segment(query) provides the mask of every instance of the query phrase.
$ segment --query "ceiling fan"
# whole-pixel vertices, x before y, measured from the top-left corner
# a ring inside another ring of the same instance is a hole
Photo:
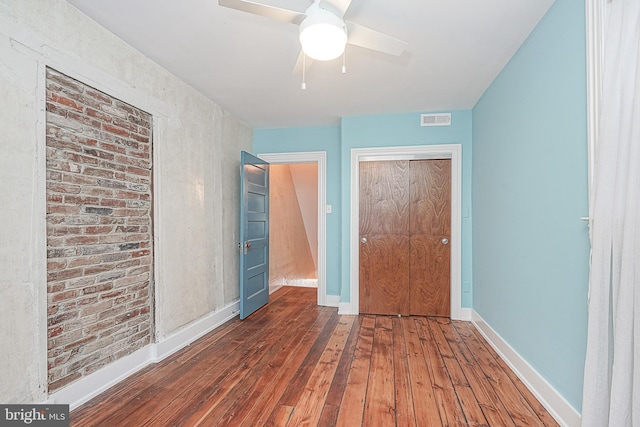
[[[347,43],[392,55],[400,56],[408,44],[405,42],[343,18],[353,0],[314,0],[312,5],[303,12],[299,12],[246,0],[219,0],[218,5],[263,16],[284,22],[299,25],[299,37],[302,48],[293,73],[302,71],[303,75],[302,89],[305,89],[304,73],[314,60],[331,60],[343,55]],[[343,74],[347,70],[343,62]]]

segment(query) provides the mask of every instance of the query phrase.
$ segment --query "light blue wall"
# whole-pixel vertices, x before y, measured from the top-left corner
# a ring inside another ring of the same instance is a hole
[[[350,232],[349,228],[350,214],[350,207],[351,148],[449,144],[462,144],[462,150],[462,280],[463,284],[462,307],[470,307],[472,302],[471,227],[471,135],[472,128],[471,111],[453,111],[451,126],[437,127],[420,127],[420,113],[347,117],[343,118],[341,124],[342,188],[342,267],[341,280],[342,286],[341,301],[350,301],[349,276],[350,278],[349,247]]]
[[[587,225],[578,218],[588,215],[587,177],[585,19],[584,0],[557,0],[551,9],[473,109],[473,259],[474,309],[522,356],[579,411],[581,406],[582,380],[586,339],[586,306],[589,246]]]
[[[266,153],[285,153],[319,151],[327,151],[327,177],[326,200],[327,204],[332,205],[332,213],[326,215],[327,239],[327,270],[326,283],[328,295],[340,295],[340,289],[340,237],[341,233],[340,226],[341,199],[340,194],[340,126],[327,126],[325,127],[293,128],[283,129],[260,129],[254,130],[254,152],[259,154]]]
[[[342,118],[341,126],[277,129],[258,129],[254,131],[254,152],[259,153],[327,151],[327,203],[332,205],[332,214],[327,215],[327,294],[340,296],[342,302],[350,302],[349,269],[350,174],[351,148],[445,144],[461,144],[463,148],[462,217],[462,278],[463,284],[462,303],[463,307],[470,307],[472,302],[471,241],[471,111],[453,111],[452,116],[452,125],[447,127],[420,127],[420,113],[350,117]]]

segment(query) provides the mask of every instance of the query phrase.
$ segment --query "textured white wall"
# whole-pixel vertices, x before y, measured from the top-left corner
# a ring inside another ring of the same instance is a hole
[[[63,0],[0,0],[0,177],[0,348],[0,402],[40,402],[46,399],[46,248],[44,164],[44,67],[49,66],[151,113],[154,121],[154,185],[156,261],[155,279],[157,315],[156,333],[159,341],[202,317],[218,310],[239,297],[236,252],[226,248],[236,240],[239,150],[252,151],[252,131],[214,103],[89,19]]]

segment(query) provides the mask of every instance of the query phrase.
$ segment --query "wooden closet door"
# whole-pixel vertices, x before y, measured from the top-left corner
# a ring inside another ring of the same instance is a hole
[[[450,317],[450,236],[451,204],[450,200],[451,186],[451,175],[450,160],[422,160],[410,162],[410,286],[410,314],[415,315],[442,316]]]
[[[360,220],[359,301],[361,313],[405,315],[409,315],[409,161],[377,161],[373,162],[360,162],[360,193],[359,212]]]

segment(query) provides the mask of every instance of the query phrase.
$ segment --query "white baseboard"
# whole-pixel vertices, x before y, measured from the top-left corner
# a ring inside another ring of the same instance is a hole
[[[156,363],[188,345],[239,314],[239,302],[234,302],[220,310],[198,320],[174,334],[158,343],[148,345],[141,349],[112,363],[97,371],[72,383],[50,395],[46,402],[60,404],[69,404],[72,410],[93,398],[151,363]]]
[[[286,283],[284,278],[276,278],[278,279],[270,280],[269,285],[269,292],[270,296],[272,294],[283,287]]]
[[[471,321],[472,321],[472,315],[473,309],[469,308],[465,308],[463,307],[459,309],[458,314],[456,318],[452,318],[452,320]]]
[[[358,315],[358,313],[354,310],[352,305],[350,302],[344,303],[340,302],[338,306],[338,314],[343,315]]]
[[[53,400],[55,404],[69,404],[72,410],[93,398],[124,379],[153,362],[154,358],[154,345],[149,345],[112,363],[97,371],[74,382],[50,395],[48,400]]]
[[[556,389],[552,386],[521,356],[496,332],[493,330],[475,310],[471,310],[471,314],[472,322],[485,338],[488,342],[534,395],[556,420],[561,425],[567,427],[577,427],[581,425],[581,415],[566,400]]]
[[[239,300],[219,310],[208,315],[192,323],[186,327],[172,335],[155,344],[155,357],[153,361],[157,362],[165,358],[193,342],[224,323],[238,315],[239,311]]]
[[[327,295],[326,298],[326,306],[331,307],[339,307],[340,301],[340,296],[338,295]]]
[[[286,286],[301,287],[306,287],[317,288],[318,286],[318,279],[293,279],[289,280],[286,280]]]

